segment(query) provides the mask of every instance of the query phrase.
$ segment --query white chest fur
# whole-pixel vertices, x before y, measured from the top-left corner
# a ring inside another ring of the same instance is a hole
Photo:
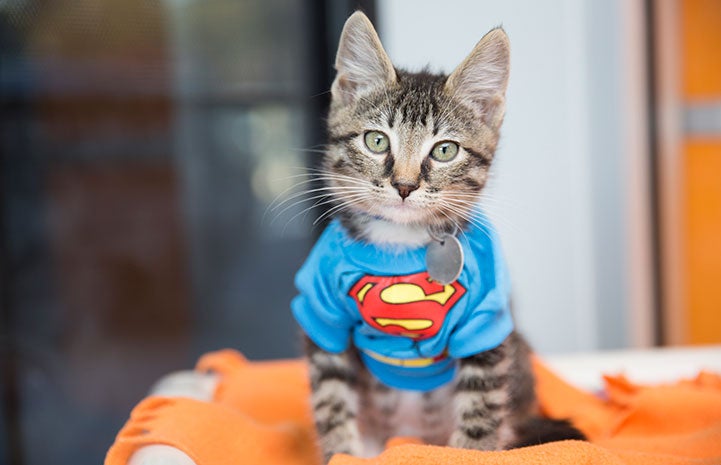
[[[427,244],[432,240],[425,226],[420,226],[394,223],[380,219],[373,219],[363,226],[364,236],[368,241],[377,245],[404,248],[416,248]]]

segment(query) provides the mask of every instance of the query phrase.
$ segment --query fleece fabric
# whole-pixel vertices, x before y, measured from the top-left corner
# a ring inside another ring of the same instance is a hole
[[[330,465],[433,465],[450,463],[465,465],[721,465],[721,375],[702,371],[695,378],[664,385],[644,386],[631,383],[622,375],[607,376],[605,390],[599,394],[589,393],[567,384],[536,359],[534,367],[542,412],[551,418],[568,418],[588,436],[589,441],[564,441],[508,451],[486,452],[425,445],[413,438],[394,438],[380,456],[366,459],[342,455],[334,456]],[[199,465],[226,465],[230,463],[255,463],[267,465],[320,465],[310,407],[306,365],[301,359],[251,363],[234,351],[227,350],[208,354],[199,361],[197,371],[214,371],[221,379],[211,403],[181,398],[149,397],[136,407],[107,454],[105,465],[125,465],[132,454],[140,447],[151,444],[167,444],[181,449]]]

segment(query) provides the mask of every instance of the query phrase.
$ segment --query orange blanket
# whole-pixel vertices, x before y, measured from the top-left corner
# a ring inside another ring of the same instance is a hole
[[[364,459],[340,455],[334,457],[330,465],[433,465],[449,463],[463,465],[527,465],[531,464],[582,465],[721,465],[721,376],[702,372],[697,378],[670,385],[650,387],[634,385],[621,376],[607,377],[604,399],[579,390],[563,382],[540,363],[535,362],[539,396],[544,414],[556,418],[569,418],[589,436],[590,442],[566,441],[501,452],[484,452],[423,445],[412,439],[399,438],[390,442],[385,452],[376,458]],[[225,465],[229,463],[255,463],[267,465],[316,465],[319,460],[309,408],[305,366],[301,361],[249,362],[235,351],[223,351],[205,355],[198,363],[198,370],[212,370],[222,377],[213,402],[155,397],[147,398],[137,406],[107,454],[105,465],[124,465],[135,450],[145,444],[169,444],[183,450],[199,465]]]

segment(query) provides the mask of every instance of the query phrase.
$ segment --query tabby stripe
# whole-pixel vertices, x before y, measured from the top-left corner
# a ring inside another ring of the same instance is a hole
[[[500,425],[500,420],[496,419],[489,419],[488,424],[480,425],[475,425],[461,426],[460,429],[461,432],[471,439],[478,440],[482,438],[491,434],[495,433]]]
[[[401,122],[404,123],[408,121],[409,117],[409,110],[408,105],[403,105],[401,108],[401,116],[402,114]]]
[[[473,191],[477,192],[481,190],[483,186],[478,182],[474,179],[469,177],[461,178],[461,182],[467,187]]]
[[[391,176],[393,172],[393,169],[395,161],[393,155],[389,152],[386,156],[384,160],[383,167],[384,171],[382,177],[387,178]]]
[[[485,418],[495,414],[497,415],[499,411],[503,408],[503,404],[492,403],[494,404],[487,404],[483,407],[479,407],[473,408],[469,410],[463,411],[461,415],[461,419],[465,422],[471,422],[478,419]]]
[[[331,134],[329,137],[329,143],[334,144],[345,143],[359,136],[361,134],[357,132],[351,132],[345,134],[339,135],[335,135]]]
[[[420,176],[424,181],[429,182],[430,180],[430,157],[425,157],[421,164]]]
[[[433,125],[432,132],[433,136],[437,135],[440,129],[440,121],[439,116],[440,116],[439,112],[440,108],[439,107],[439,103],[436,99],[432,99],[431,102],[431,109],[430,107],[431,116],[433,119]]]
[[[491,162],[490,158],[478,152],[477,152],[470,148],[464,146],[463,149],[467,152],[472,156],[472,160],[484,167],[490,166]]]
[[[481,367],[492,367],[500,363],[506,358],[505,347],[502,345],[494,349],[487,351],[468,357],[461,359],[461,365],[473,365]]]
[[[353,146],[347,146],[347,150],[346,154],[352,163],[358,170],[365,171],[365,162],[367,159],[369,157],[358,150]]]
[[[325,420],[317,420],[316,425],[319,435],[323,436],[340,427],[347,425],[348,421],[355,418],[355,414],[347,411],[342,414],[336,414]]]
[[[461,391],[470,391],[487,392],[502,389],[506,384],[507,380],[507,376],[503,375],[500,375],[491,377],[471,376],[459,378],[454,389],[458,392]]]
[[[328,366],[324,367],[318,367],[318,372],[313,376],[311,376],[311,385],[314,391],[322,384],[329,381],[340,381],[352,386],[354,386],[357,382],[357,376],[354,371],[347,368],[334,366]]]
[[[319,411],[328,408],[332,412],[338,412],[343,409],[346,405],[346,401],[338,397],[330,397],[328,398],[324,398],[318,401],[313,403],[313,410]]]

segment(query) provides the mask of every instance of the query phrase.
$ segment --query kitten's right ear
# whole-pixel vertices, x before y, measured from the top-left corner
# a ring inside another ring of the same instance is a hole
[[[507,35],[501,28],[495,28],[485,35],[478,43],[470,54],[451,74],[448,78],[445,86],[447,92],[467,104],[487,124],[496,129],[500,126],[503,119],[505,104],[505,93],[508,82],[510,63],[510,47]]]
[[[334,100],[347,104],[356,100],[361,96],[374,88],[390,84],[396,80],[395,70],[388,56],[382,46],[379,38],[372,24],[365,14],[358,11],[349,17],[344,26],[341,36],[335,63],[337,74],[331,88],[331,92]]]

